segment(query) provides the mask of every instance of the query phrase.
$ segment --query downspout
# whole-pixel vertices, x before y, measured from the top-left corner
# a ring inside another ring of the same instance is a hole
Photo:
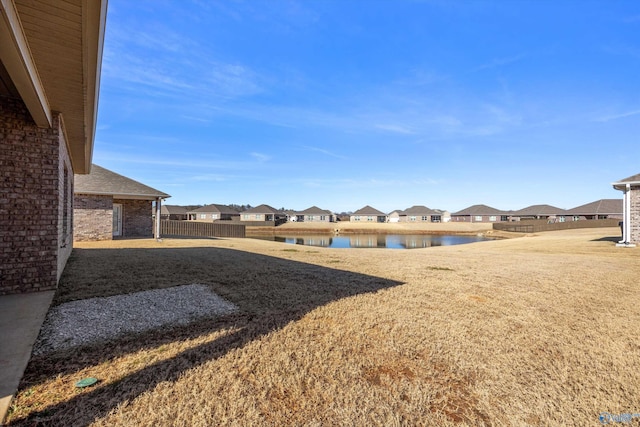
[[[160,236],[160,232],[161,210],[161,200],[162,200],[159,196],[156,200],[156,211],[155,220],[156,218],[155,224],[154,237],[157,241],[161,240]]]
[[[623,236],[624,244],[628,245],[630,243],[631,225],[631,198],[630,196],[631,184],[627,182],[626,187],[624,194],[624,199],[625,209],[623,217],[623,229],[624,227]]]

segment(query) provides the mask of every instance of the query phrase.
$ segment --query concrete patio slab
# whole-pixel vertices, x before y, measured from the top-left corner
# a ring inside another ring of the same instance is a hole
[[[53,298],[55,291],[42,292],[0,296],[0,426],[3,424],[10,405],[31,355],[33,345],[37,337]]]

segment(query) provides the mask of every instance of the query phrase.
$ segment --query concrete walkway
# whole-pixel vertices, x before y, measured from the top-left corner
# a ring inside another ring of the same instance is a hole
[[[32,347],[37,338],[40,329],[53,298],[55,291],[42,292],[12,295],[0,296],[0,424],[2,426],[10,405],[31,355]]]

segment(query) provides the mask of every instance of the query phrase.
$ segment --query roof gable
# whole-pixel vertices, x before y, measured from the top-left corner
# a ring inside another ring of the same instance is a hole
[[[102,167],[94,164],[91,169],[91,173],[86,175],[75,174],[74,194],[81,194],[111,195],[115,197],[131,199],[149,200],[153,200],[157,198],[168,198],[170,195]]]
[[[554,206],[543,204],[539,205],[533,205],[516,211],[511,214],[517,216],[529,216],[550,215],[554,215],[558,214],[563,215],[567,213],[567,211],[563,209]]]
[[[419,205],[415,205],[410,208],[406,209],[404,212],[405,215],[429,215],[438,214],[438,213],[431,209],[425,206]]]
[[[505,212],[483,204],[478,204],[466,208],[457,212],[456,212],[451,215],[458,216],[463,216],[486,215],[504,215]]]
[[[354,212],[352,215],[365,215],[382,216],[386,216],[386,214],[368,205]]]
[[[316,206],[313,206],[305,210],[299,212],[299,214],[306,215],[325,215],[330,214],[332,213],[328,210],[324,210]]]
[[[259,206],[251,208],[243,212],[244,213],[263,214],[267,213],[268,214],[277,214],[282,213],[282,212],[270,206],[265,204],[264,204],[259,205]]]

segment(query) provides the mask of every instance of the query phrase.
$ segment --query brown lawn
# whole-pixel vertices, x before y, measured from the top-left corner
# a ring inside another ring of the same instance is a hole
[[[204,240],[139,240],[78,244],[67,267],[54,303],[201,282],[240,307],[240,313],[229,317],[204,319],[187,327],[165,330],[31,359],[9,420],[9,425],[114,426],[321,425],[599,425],[599,413],[640,413],[640,249],[623,249],[613,246],[620,229],[610,228],[545,233],[520,238],[457,246],[410,250],[313,248],[249,239]],[[97,386],[79,391],[73,383],[89,375],[101,379]]]

